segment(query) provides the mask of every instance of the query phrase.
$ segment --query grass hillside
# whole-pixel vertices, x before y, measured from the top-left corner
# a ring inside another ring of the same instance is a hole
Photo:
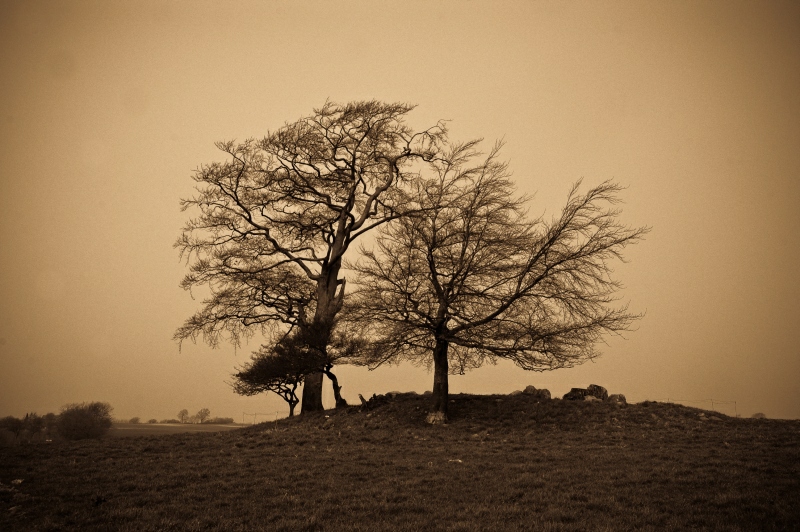
[[[67,443],[0,447],[0,530],[254,530],[660,530],[664,529],[799,530],[800,524],[800,421],[740,419],[673,404],[647,403],[628,405],[551,400],[540,402],[530,396],[452,396],[449,425],[426,425],[427,397],[400,395],[369,410],[353,407],[226,432],[125,438]]]

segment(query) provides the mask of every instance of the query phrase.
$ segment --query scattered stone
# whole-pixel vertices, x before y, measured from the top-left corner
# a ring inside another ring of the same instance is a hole
[[[602,402],[602,400],[592,395],[587,395],[584,397],[584,401],[591,402]]]
[[[622,394],[611,394],[613,395],[609,395],[607,401],[610,403],[620,405],[625,405],[627,404],[626,397]]]
[[[379,395],[373,394],[369,400],[365,400],[363,396],[359,393],[359,398],[362,404],[361,410],[368,410],[382,404],[387,404],[392,398],[389,394],[385,395]]]
[[[587,390],[579,388],[572,388],[568,393],[563,396],[563,400],[584,400],[584,398],[587,394]]]
[[[424,396],[428,396],[432,395],[432,391],[428,390],[423,393]]]
[[[513,396],[520,395],[523,393],[521,390],[516,390],[512,392],[509,395]]]
[[[751,418],[756,419],[766,419],[766,415],[764,413],[758,412],[760,413],[754,413],[751,417]]]
[[[602,401],[604,401],[608,398],[608,394],[607,390],[603,387],[595,384],[592,384],[586,389],[587,395],[593,396]]]
[[[426,423],[435,425],[438,424],[446,424],[446,418],[444,412],[430,412],[426,418]]]

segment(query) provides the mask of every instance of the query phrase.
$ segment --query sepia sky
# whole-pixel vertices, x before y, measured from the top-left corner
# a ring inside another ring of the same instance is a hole
[[[615,267],[631,309],[647,315],[625,339],[609,337],[601,358],[573,369],[532,374],[505,362],[451,378],[451,393],[508,393],[531,384],[559,395],[594,382],[633,401],[679,399],[732,414],[800,419],[800,6],[797,2],[679,1],[582,2],[542,1],[213,1],[0,1],[0,416],[55,411],[68,402],[109,401],[118,417],[172,418],[183,408],[242,419],[242,412],[285,415],[284,403],[275,395],[238,398],[226,383],[234,368],[248,360],[259,339],[238,350],[187,343],[179,350],[171,335],[201,304],[177,286],[187,268],[172,245],[188,215],[179,211],[179,199],[193,193],[192,170],[222,157],[213,142],[258,136],[307,114],[325,102],[375,99],[419,104],[409,121],[419,128],[449,118],[452,139],[485,138],[487,146],[501,138],[520,192],[535,194],[530,213],[549,216],[559,211],[573,182],[583,177],[586,188],[611,178],[625,186],[623,221],[653,227],[646,240],[627,250],[628,263]],[[359,394],[431,389],[433,376],[423,368],[403,365],[372,371],[349,367],[337,368],[344,398],[357,403]],[[326,381],[326,405],[334,403]]]

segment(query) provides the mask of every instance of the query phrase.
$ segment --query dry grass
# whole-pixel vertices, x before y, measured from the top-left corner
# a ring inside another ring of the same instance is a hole
[[[677,405],[646,403],[621,407],[600,403],[549,401],[539,403],[527,396],[454,396],[449,426],[425,425],[426,398],[403,396],[368,413],[352,408],[228,432],[161,436],[0,448],[0,530],[163,530],[621,530],[704,529],[727,530],[800,530],[800,421],[736,419]],[[24,481],[11,489],[12,479]]]

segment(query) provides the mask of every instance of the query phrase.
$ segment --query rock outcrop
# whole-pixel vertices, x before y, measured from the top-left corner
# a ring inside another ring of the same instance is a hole
[[[587,390],[580,388],[572,388],[568,393],[563,396],[563,400],[583,400],[587,394]]]
[[[537,389],[533,386],[529,385],[521,392],[527,395],[532,395],[541,400],[551,400],[551,395],[548,389]]]
[[[586,391],[588,396],[593,396],[602,401],[604,401],[608,398],[608,394],[607,390],[603,387],[595,384],[592,384],[587,387]]]
[[[613,404],[625,405],[627,404],[626,397],[622,394],[613,394],[608,396],[607,401]]]

